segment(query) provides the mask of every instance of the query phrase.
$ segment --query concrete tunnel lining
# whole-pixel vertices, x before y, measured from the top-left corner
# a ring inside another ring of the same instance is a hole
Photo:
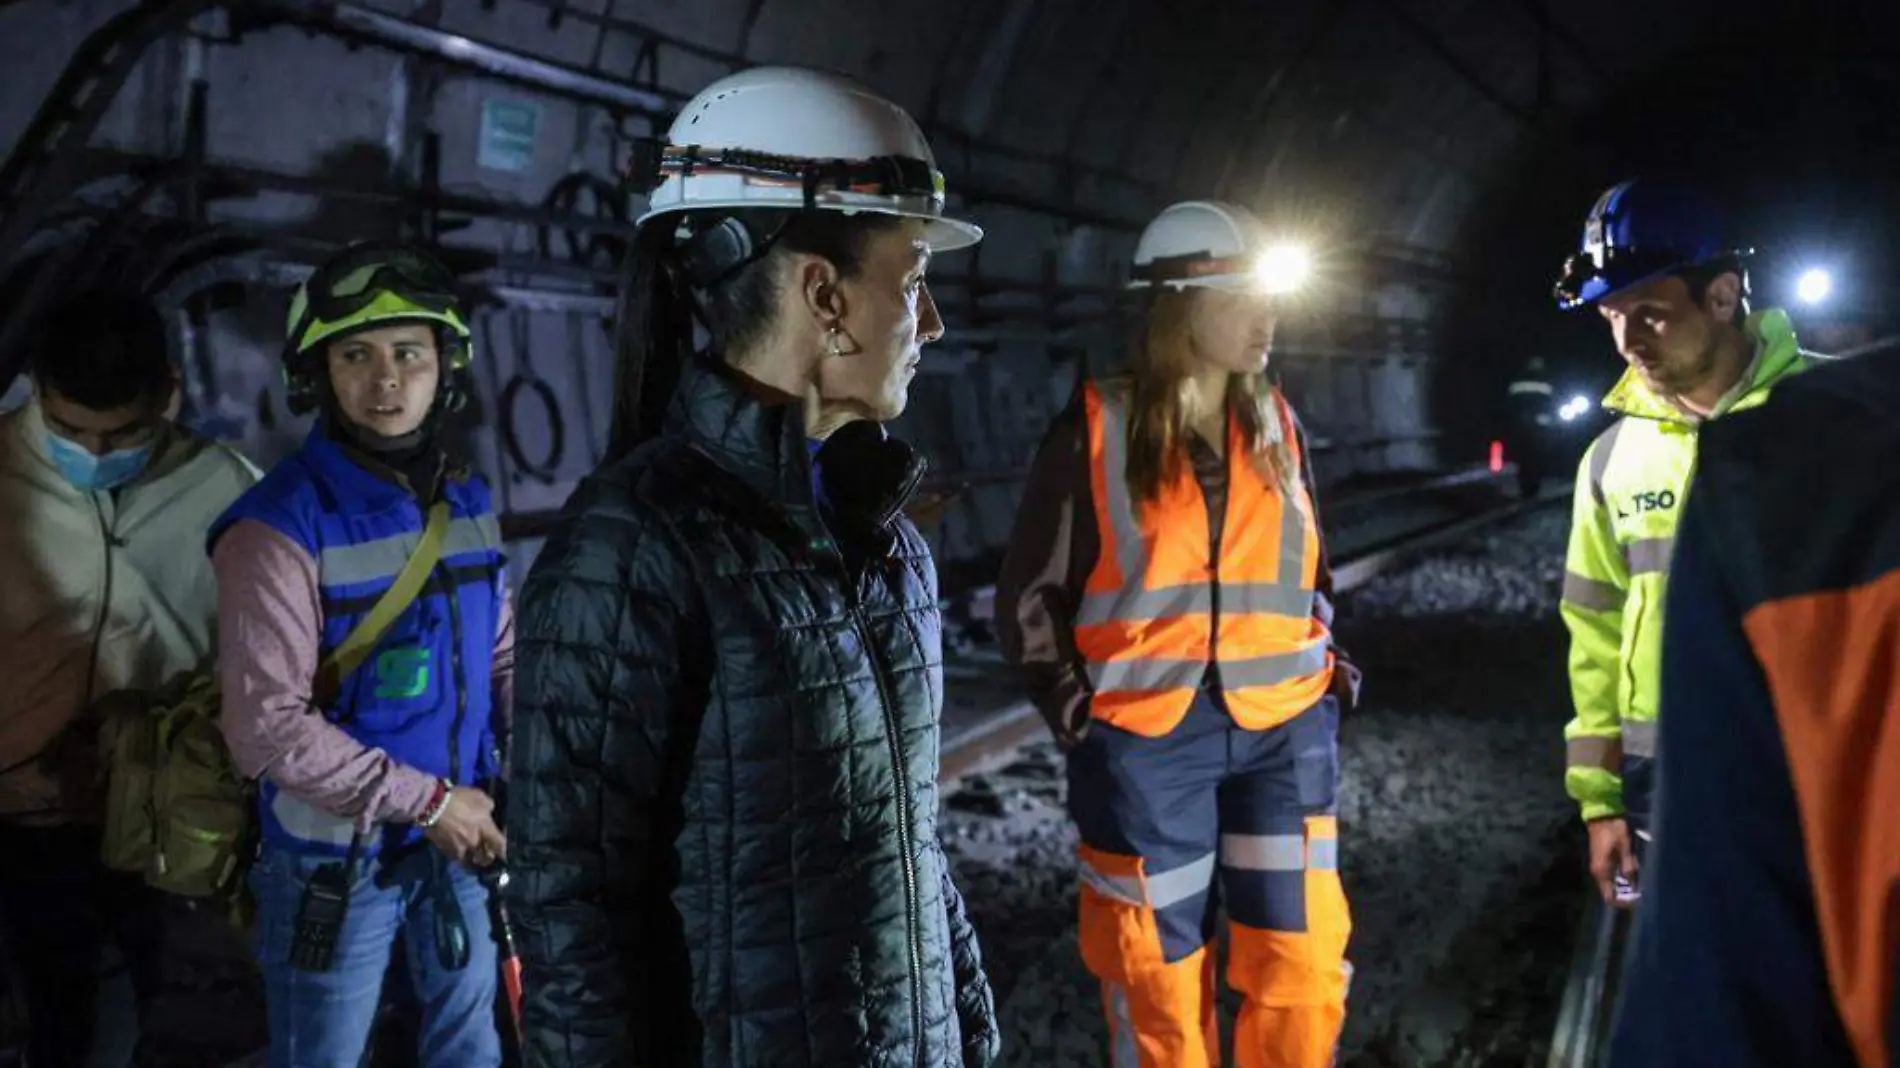
[[[1594,321],[1557,322],[1542,294],[1594,190],[1655,152],[1660,136],[1633,126],[1684,71],[1745,82],[1749,115],[1771,113],[1773,87],[1759,70],[1709,57],[1708,27],[1727,9],[1708,0],[1668,5],[1605,0],[1585,14],[1547,1],[1300,0],[1267,8],[1241,0],[975,1],[960,5],[786,0],[497,0],[442,8],[438,27],[619,81],[626,94],[619,112],[500,79],[289,26],[248,28],[215,15],[151,47],[92,136],[84,182],[52,191],[51,207],[100,215],[122,188],[108,176],[180,157],[193,77],[208,85],[205,143],[220,180],[257,185],[255,195],[208,199],[202,221],[229,225],[245,243],[277,242],[254,263],[233,255],[218,302],[174,312],[198,421],[269,465],[298,439],[273,366],[285,287],[326,243],[403,222],[422,186],[422,131],[439,133],[443,214],[473,222],[444,234],[449,245],[505,257],[487,275],[502,303],[479,316],[475,419],[466,440],[517,529],[558,509],[603,446],[611,375],[609,264],[566,254],[571,222],[549,221],[549,193],[570,174],[611,175],[626,145],[710,79],[749,62],[798,62],[840,67],[888,93],[922,118],[949,178],[952,206],[990,229],[980,252],[943,257],[933,277],[951,324],[897,429],[930,452],[941,479],[970,487],[931,535],[952,597],[987,581],[1010,527],[1024,462],[1081,369],[1102,370],[1122,345],[1116,289],[1138,228],[1159,205],[1184,196],[1232,196],[1334,245],[1339,283],[1285,331],[1274,366],[1323,449],[1317,462],[1326,492],[1397,472],[1449,469],[1479,459],[1487,410],[1522,350],[1549,342],[1585,380],[1614,370]],[[0,0],[0,138],[12,146],[84,37],[128,4],[91,0],[49,6]],[[1868,94],[1826,125],[1843,142],[1900,87],[1877,53],[1841,65],[1837,83]],[[536,129],[519,167],[486,166],[483,117],[496,101],[532,110]],[[573,208],[605,221],[571,233],[581,244],[625,234],[630,216],[580,196]],[[1896,169],[1895,152],[1874,142],[1859,149],[1866,174],[1838,188],[1867,191]],[[1733,133],[1692,141],[1726,163],[1742,157]],[[375,0],[372,11],[420,22],[427,5]],[[0,249],[0,277],[27,261],[7,256],[48,247],[46,230],[31,245]],[[517,582],[536,546],[530,533],[514,543]],[[1604,35],[1619,19],[1645,32]],[[0,226],[16,205],[0,198]]]

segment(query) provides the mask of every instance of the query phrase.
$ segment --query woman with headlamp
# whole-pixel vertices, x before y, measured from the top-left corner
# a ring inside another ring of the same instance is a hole
[[[1216,907],[1225,906],[1230,942],[1228,981],[1243,999],[1233,1044],[1241,1068],[1321,1068],[1331,1061],[1344,1016],[1350,917],[1337,872],[1337,720],[1358,679],[1331,644],[1330,580],[1302,433],[1283,395],[1264,377],[1275,324],[1305,265],[1297,250],[1269,246],[1260,222],[1237,205],[1199,200],[1169,206],[1138,239],[1132,283],[1149,298],[1126,375],[1082,384],[1077,401],[1053,423],[1034,461],[996,595],[1000,639],[1068,756],[1069,808],[1080,834],[1080,952],[1101,984],[1115,1068],[1196,1068],[1220,1061],[1213,947]]]

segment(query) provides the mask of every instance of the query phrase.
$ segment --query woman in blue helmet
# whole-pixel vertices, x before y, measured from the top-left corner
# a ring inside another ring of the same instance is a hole
[[[473,871],[501,860],[506,849],[489,794],[511,697],[512,627],[499,535],[486,483],[444,454],[441,417],[463,400],[471,334],[448,272],[419,250],[399,245],[357,245],[317,268],[293,299],[284,361],[292,408],[319,414],[305,442],[212,526],[211,551],[219,582],[224,733],[240,770],[259,779],[260,854],[250,877],[257,904],[257,951],[265,978],[272,1068],[356,1068],[372,1031],[385,969],[398,942],[422,1013],[419,1064],[479,1068],[501,1063],[493,1012],[497,968],[483,889]],[[447,506],[437,559],[411,602],[385,628],[354,671],[342,672],[331,662],[424,544],[427,516]]]

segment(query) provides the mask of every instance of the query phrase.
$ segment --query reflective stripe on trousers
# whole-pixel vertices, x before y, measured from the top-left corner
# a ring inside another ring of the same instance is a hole
[[[1103,984],[1103,1008],[1111,1030],[1111,1064],[1133,1068],[1200,1068],[1213,1062],[1217,1049],[1210,896],[1217,891],[1229,917],[1229,982],[1244,999],[1234,1038],[1239,1068],[1320,1068],[1331,1060],[1343,1020],[1350,916],[1339,881],[1336,819],[1331,815],[1336,791],[1336,705],[1330,698],[1278,727],[1260,732],[1239,729],[1212,695],[1202,694],[1178,728],[1160,738],[1146,738],[1098,722],[1070,757],[1070,808],[1080,830],[1081,947],[1085,962]]]

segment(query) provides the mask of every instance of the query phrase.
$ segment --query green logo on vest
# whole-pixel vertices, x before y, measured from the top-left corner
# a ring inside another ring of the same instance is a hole
[[[387,650],[377,658],[375,668],[377,680],[375,696],[381,699],[412,699],[420,696],[427,691],[430,677],[430,651],[424,648],[412,647]]]

